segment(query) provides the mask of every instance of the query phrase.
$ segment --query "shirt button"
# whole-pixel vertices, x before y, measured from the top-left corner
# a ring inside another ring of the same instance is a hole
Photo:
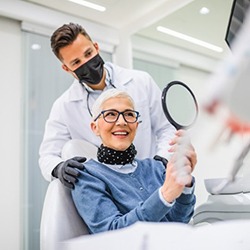
[[[140,187],[141,192],[143,189],[143,187]]]

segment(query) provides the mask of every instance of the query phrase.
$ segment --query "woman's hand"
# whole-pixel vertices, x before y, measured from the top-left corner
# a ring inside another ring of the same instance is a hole
[[[190,142],[190,140],[185,130],[180,130],[176,132],[176,136],[170,143],[171,147],[169,151],[173,153],[171,158],[167,165],[165,181],[162,187],[161,191],[163,196],[166,201],[170,203],[180,196],[185,186],[190,187],[192,183],[192,177],[191,173],[192,173],[197,162],[196,154],[193,147]]]
[[[171,140],[169,144],[171,146],[173,146],[168,151],[173,153],[177,151],[178,149],[180,154],[183,153],[188,157],[191,163],[192,173],[194,169],[196,164],[197,164],[197,156],[194,148],[186,131],[184,130],[179,130],[175,132],[176,137]]]

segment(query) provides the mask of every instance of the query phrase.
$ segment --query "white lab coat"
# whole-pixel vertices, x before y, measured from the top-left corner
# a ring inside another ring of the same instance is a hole
[[[139,124],[134,144],[137,150],[137,158],[141,159],[151,157],[157,154],[169,159],[168,147],[168,143],[174,136],[175,129],[167,120],[162,110],[161,103],[161,92],[159,88],[148,73],[140,71],[125,69],[107,62],[105,67],[111,75],[112,83],[116,88],[127,91],[132,97],[135,103],[135,110],[140,112]],[[101,141],[92,131],[90,127],[91,117],[87,105],[87,91],[76,79],[71,87],[62,94],[53,104],[49,118],[46,123],[45,131],[43,140],[41,144],[39,153],[40,155],[39,163],[42,173],[46,180],[52,181],[52,172],[56,165],[62,162],[61,153],[64,144],[71,139],[83,139],[98,146],[100,145]],[[89,96],[89,107],[91,108],[95,100],[102,91],[92,91]],[[112,88],[112,87],[106,80],[107,88]]]

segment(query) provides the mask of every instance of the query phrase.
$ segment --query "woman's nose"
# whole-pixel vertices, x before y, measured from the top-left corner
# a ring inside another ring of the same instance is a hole
[[[116,124],[118,125],[122,124],[127,125],[127,123],[124,118],[122,114],[119,114]]]

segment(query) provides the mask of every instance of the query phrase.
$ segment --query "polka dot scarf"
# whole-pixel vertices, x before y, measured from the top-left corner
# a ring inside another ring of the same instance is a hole
[[[98,148],[97,157],[97,158],[99,162],[108,164],[113,165],[124,165],[130,163],[132,163],[134,159],[137,152],[134,145],[132,144],[124,151],[118,151],[105,146],[103,144]]]

